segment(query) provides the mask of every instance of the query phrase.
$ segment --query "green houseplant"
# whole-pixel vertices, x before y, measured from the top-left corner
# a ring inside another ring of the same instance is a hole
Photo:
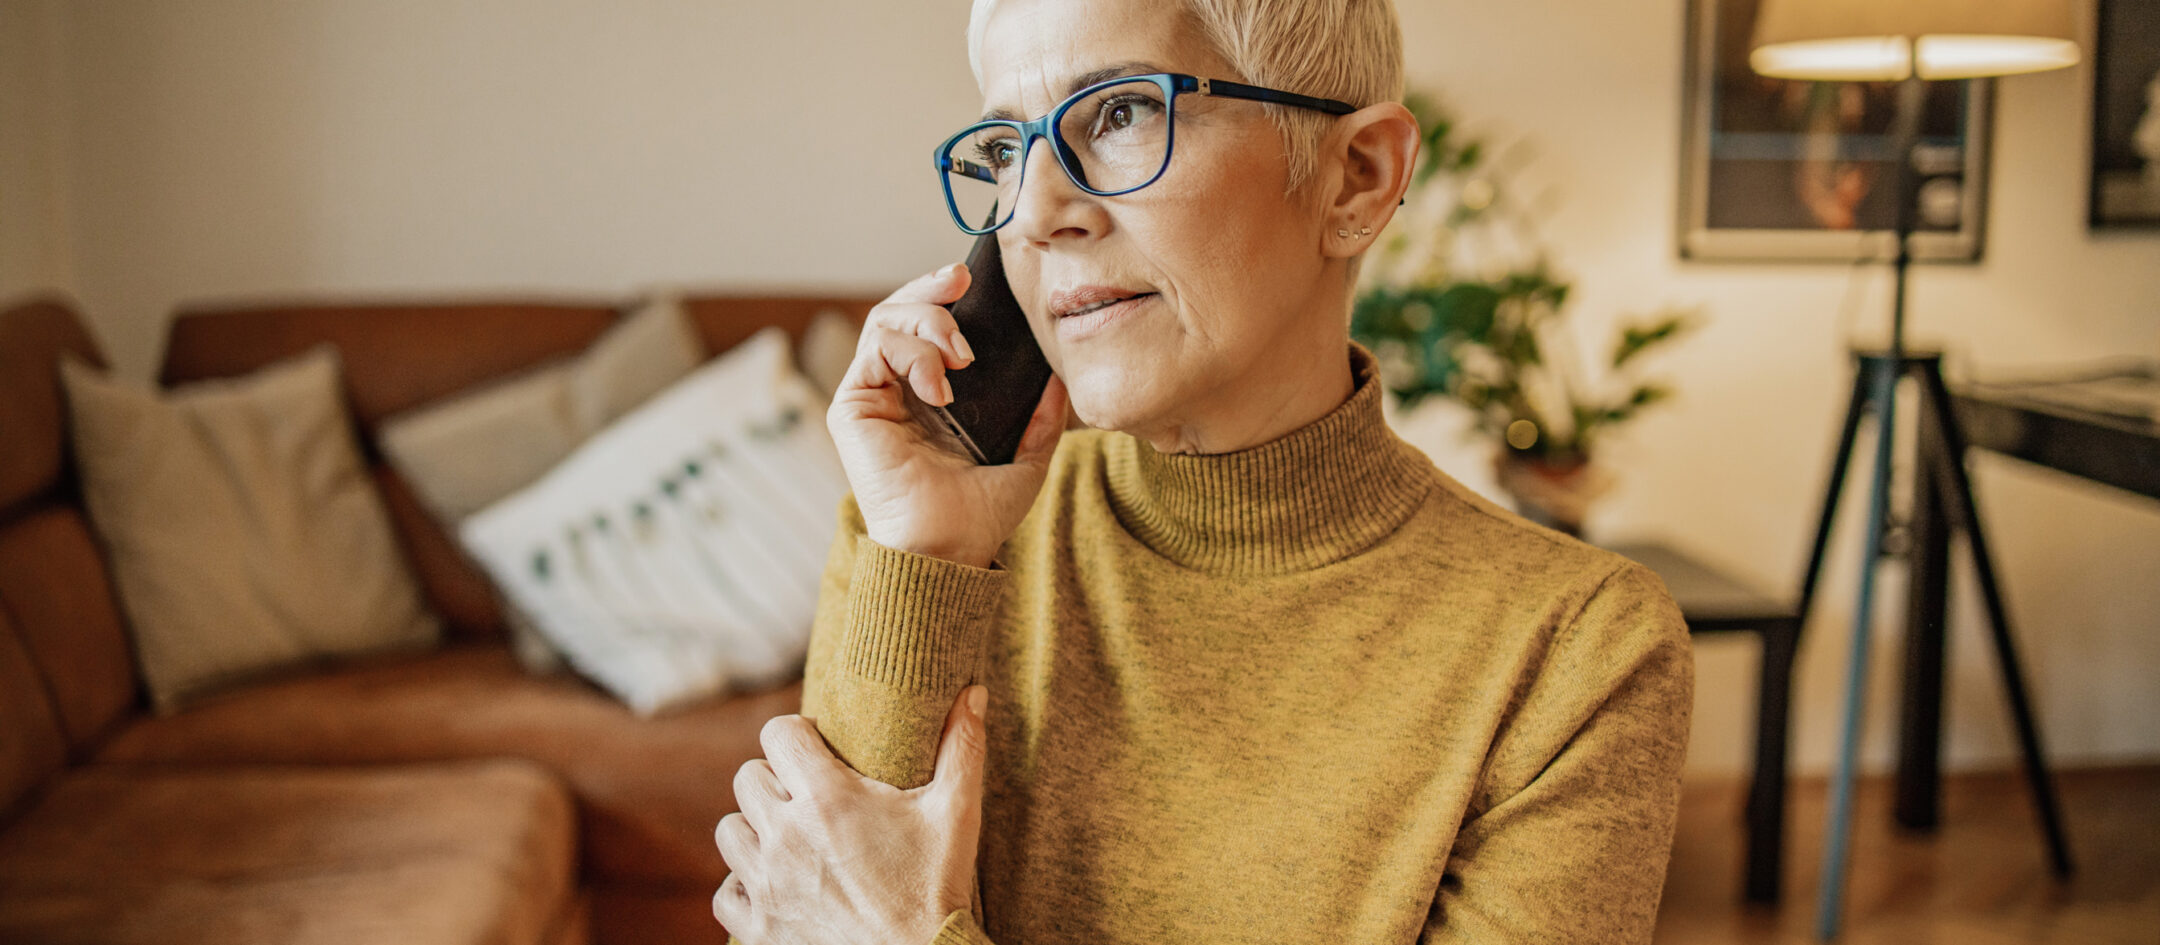
[[[1602,435],[1671,395],[1668,383],[1637,378],[1642,356],[1688,331],[1698,321],[1693,313],[1667,310],[1622,326],[1593,371],[1575,347],[1567,315],[1570,284],[1552,273],[1526,210],[1515,202],[1482,141],[1462,137],[1450,115],[1429,95],[1413,92],[1404,101],[1421,123],[1423,141],[1408,200],[1362,266],[1350,333],[1379,356],[1384,383],[1405,410],[1436,394],[1459,401],[1477,416],[1476,429],[1494,439],[1497,478],[1527,517],[1578,536],[1590,502],[1609,487],[1610,477],[1592,461]]]

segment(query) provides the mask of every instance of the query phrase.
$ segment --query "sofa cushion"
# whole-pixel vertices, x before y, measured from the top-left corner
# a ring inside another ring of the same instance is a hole
[[[0,941],[116,945],[397,942],[485,945],[537,945],[557,939],[557,923],[579,915],[574,892],[573,811],[559,784],[529,763],[496,761],[418,768],[327,769],[287,768],[169,769],[92,766],[69,772],[17,823],[0,835]]]
[[[411,564],[432,609],[444,620],[446,638],[460,642],[494,642],[506,639],[505,618],[497,590],[486,575],[438,524],[412,489],[387,463],[375,463],[370,472],[397,533],[400,545]]]
[[[388,763],[513,755],[539,762],[569,785],[579,804],[583,856],[592,879],[682,889],[714,890],[727,871],[711,839],[717,820],[735,810],[731,780],[739,766],[764,754],[757,739],[765,719],[799,710],[800,683],[694,706],[666,717],[640,720],[621,704],[571,676],[533,677],[521,670],[503,646],[472,646],[252,686],[169,717],[143,718],[120,731],[104,748],[100,759],[116,762]]]
[[[44,682],[4,611],[0,608],[0,828],[4,828],[15,807],[66,764],[66,744]]]
[[[340,390],[336,350],[325,346],[242,378],[207,381],[162,394],[113,381],[71,360],[61,363],[85,501],[112,566],[143,676],[159,709],[168,711],[208,690],[270,670],[379,650],[433,647],[440,633],[396,544],[380,495],[365,476]]]
[[[73,749],[80,754],[139,704],[134,662],[104,560],[82,512],[69,504],[40,508],[0,526],[0,606],[10,614],[28,652],[50,688],[53,704]]]

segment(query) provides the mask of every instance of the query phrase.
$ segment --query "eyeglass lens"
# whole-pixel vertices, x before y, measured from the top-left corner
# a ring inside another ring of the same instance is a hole
[[[1160,86],[1146,79],[1107,85],[1070,104],[1055,127],[1071,154],[1066,169],[1078,185],[1095,192],[1111,194],[1145,185],[1160,173],[1168,159],[1170,140],[1169,110]],[[947,176],[953,211],[964,227],[978,228],[994,206],[1000,208],[999,225],[1010,218],[1022,182],[1026,147],[1015,127],[990,124],[958,139],[950,146]]]

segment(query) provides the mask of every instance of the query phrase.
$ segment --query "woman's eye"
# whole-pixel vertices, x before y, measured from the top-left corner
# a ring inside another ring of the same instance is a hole
[[[993,170],[1002,170],[1010,167],[1017,160],[1018,148],[1010,139],[998,139],[979,143],[976,148],[976,153],[979,163]]]
[[[1126,130],[1149,121],[1160,111],[1160,104],[1143,96],[1129,95],[1112,99],[1104,103],[1098,113],[1095,132],[1101,134]]]

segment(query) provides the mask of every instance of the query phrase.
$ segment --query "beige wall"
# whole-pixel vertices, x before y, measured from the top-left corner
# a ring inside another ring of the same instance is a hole
[[[68,100],[63,63],[66,45],[64,0],[0,0],[0,301],[38,290],[69,290],[74,286],[68,172]]]
[[[937,133],[980,108],[959,44],[965,9],[924,17],[918,5],[822,0],[761,4],[691,0],[368,0],[81,1],[74,4],[71,68],[82,162],[75,192],[82,294],[125,371],[147,375],[159,351],[164,318],[176,300],[299,291],[428,293],[508,290],[616,293],[681,282],[877,289],[939,265],[967,244],[943,219],[926,167]]]
[[[678,0],[251,0],[0,0],[0,25],[37,21],[59,55],[47,73],[15,57],[44,47],[0,29],[0,289],[46,280],[76,288],[124,372],[149,374],[175,301],[266,293],[625,292],[661,285],[816,286],[878,293],[965,250],[940,209],[925,156],[937,136],[979,109],[961,45],[966,5],[814,0],[770,5]],[[1440,89],[1477,129],[1536,148],[1526,184],[1549,192],[1559,208],[1544,224],[1558,260],[1577,280],[1578,316],[1589,326],[1665,303],[1704,305],[1712,324],[1664,361],[1683,397],[1611,444],[1622,483],[1593,524],[1606,537],[1662,535],[1772,590],[1794,585],[1848,380],[1846,338],[1881,322],[1887,282],[1870,269],[1850,324],[1837,317],[1853,271],[1843,266],[1683,264],[1673,254],[1683,0],[1401,2],[1414,81]],[[2008,371],[2126,353],[2160,358],[2160,237],[2088,234],[2083,225],[2087,69],[2003,83],[1986,262],[1920,270],[1913,291],[1918,335],[1948,343],[1958,372]],[[2160,505],[2100,492],[2008,461],[1981,460],[1978,480],[2053,748],[2071,762],[2160,758]],[[1797,752],[1816,771],[1830,755],[1858,528],[1851,519],[1804,658]],[[2011,746],[1969,595],[1957,600],[1950,724],[1952,764],[2000,765]],[[1752,702],[1753,646],[1739,639],[1703,641],[1695,768],[1733,770],[1745,757]],[[1469,483],[1486,486],[1482,451],[1454,437],[1458,417],[1438,408],[1399,420],[1408,434]],[[1884,623],[1869,754],[1887,755],[1897,630]]]

